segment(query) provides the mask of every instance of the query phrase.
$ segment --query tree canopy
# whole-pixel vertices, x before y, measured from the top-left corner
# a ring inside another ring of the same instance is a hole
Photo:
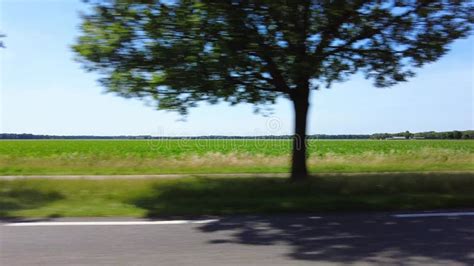
[[[74,47],[86,69],[101,73],[101,83],[110,91],[125,97],[135,97],[151,99],[159,109],[173,110],[185,114],[200,101],[215,103],[222,100],[235,104],[245,102],[260,106],[274,103],[277,97],[282,96],[292,100],[295,113],[295,131],[293,145],[292,176],[295,180],[307,177],[306,160],[306,130],[310,91],[321,86],[330,87],[332,83],[343,81],[353,74],[361,72],[378,87],[390,86],[414,76],[414,69],[437,60],[448,51],[450,43],[469,34],[473,22],[474,2],[467,0],[396,0],[386,1],[364,0],[233,0],[173,0],[164,1],[90,0],[91,10],[83,16],[82,33]]]
[[[223,1],[193,0],[171,1],[94,1],[88,1],[93,8],[83,16],[82,33],[74,47],[85,67],[103,73],[101,81],[108,90],[126,97],[152,98],[160,109],[170,109],[184,113],[199,101],[207,101],[213,103],[224,100],[234,104],[241,102],[261,104],[273,103],[278,95],[288,96],[300,87],[316,88],[344,80],[359,70],[379,87],[389,86],[413,76],[413,68],[435,61],[448,50],[447,44],[468,34],[473,20],[473,5],[471,1],[280,1],[273,0]]]

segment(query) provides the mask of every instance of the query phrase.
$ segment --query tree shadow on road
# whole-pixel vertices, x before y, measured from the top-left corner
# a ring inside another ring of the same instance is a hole
[[[328,216],[318,219],[309,215],[263,216],[249,216],[224,218],[217,222],[201,226],[199,230],[208,233],[227,232],[228,237],[213,239],[209,244],[226,244],[230,243],[245,245],[288,245],[290,252],[286,255],[296,260],[322,261],[344,263],[361,262],[381,265],[394,264],[408,264],[413,263],[430,264],[434,262],[447,265],[458,263],[469,265],[474,264],[474,218],[427,218],[421,219],[393,218],[388,215],[367,215]]]
[[[131,203],[146,210],[149,217],[199,215],[228,215],[216,222],[198,227],[201,232],[210,233],[223,232],[227,237],[223,238],[221,233],[209,244],[274,245],[288,245],[291,251],[286,255],[295,260],[324,261],[347,263],[355,261],[373,262],[379,264],[399,263],[409,258],[415,263],[429,263],[434,261],[468,263],[474,263],[474,218],[455,219],[455,218],[398,219],[385,215],[370,214],[354,219],[354,215],[339,216],[329,215],[320,219],[299,213],[331,213],[331,211],[351,211],[351,213],[387,210],[406,210],[463,207],[473,207],[474,198],[473,189],[473,176],[469,174],[435,174],[431,175],[394,174],[385,176],[374,175],[363,177],[320,176],[305,183],[288,183],[285,179],[271,178],[205,178],[185,179],[157,185],[150,194],[134,199]],[[285,215],[271,216],[276,213]],[[240,214],[245,216],[234,216]]]

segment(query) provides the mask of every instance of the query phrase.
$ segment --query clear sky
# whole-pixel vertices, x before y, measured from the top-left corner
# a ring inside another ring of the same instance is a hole
[[[83,71],[78,63],[73,60],[74,56],[70,48],[78,33],[79,17],[77,12],[85,6],[78,0],[29,0],[0,0],[0,32],[8,34],[4,41],[8,48],[0,50],[0,133],[24,133],[70,135],[208,135],[212,134],[239,135],[286,134],[292,133],[292,110],[289,102],[283,98],[275,105],[273,114],[269,117],[254,114],[252,106],[243,104],[231,107],[224,103],[212,106],[205,104],[191,110],[185,122],[180,121],[180,115],[164,111],[158,111],[137,100],[123,99],[111,94],[105,94],[96,81],[97,75]],[[350,81],[334,85],[331,89],[323,89],[312,94],[309,122],[309,134],[338,134],[413,131],[441,131],[474,129],[473,103],[474,71],[474,37],[454,42],[451,51],[440,60],[417,71],[417,76],[409,81],[387,89],[377,89],[368,81],[359,76],[354,76]]]

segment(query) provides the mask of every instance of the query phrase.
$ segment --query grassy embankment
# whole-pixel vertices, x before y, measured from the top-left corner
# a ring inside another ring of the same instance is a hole
[[[116,140],[33,140],[15,141],[0,141],[0,175],[93,174],[155,174],[178,173],[286,173],[289,169],[290,140]],[[474,171],[474,141],[435,140],[395,141],[376,141],[326,140],[322,141],[312,140],[309,144],[309,166],[311,171],[319,173],[326,172],[382,172],[433,171]]]
[[[114,216],[149,217],[173,215],[211,215],[257,213],[286,213],[309,212],[346,211],[404,210],[448,208],[465,208],[474,207],[474,175],[467,173],[448,174],[443,173],[419,174],[397,173],[399,174],[345,175],[319,175],[304,183],[289,183],[285,178],[194,178],[172,179],[78,180],[24,179],[0,181],[0,217],[70,217],[93,216],[97,217]]]

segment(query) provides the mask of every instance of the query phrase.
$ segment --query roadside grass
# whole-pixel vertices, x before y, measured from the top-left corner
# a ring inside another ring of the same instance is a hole
[[[14,141],[0,141],[0,175],[98,175],[137,174],[250,173],[285,173],[289,172],[291,142],[287,140],[147,140],[140,141],[126,140],[34,140],[24,141],[16,140]],[[429,171],[474,171],[474,141],[464,140],[423,140],[401,141],[343,140],[310,140],[309,145],[309,158],[308,163],[310,171],[319,173],[328,172],[404,172]]]
[[[110,216],[153,217],[198,215],[218,215],[313,212],[350,211],[414,210],[458,208],[474,208],[474,173],[427,173],[423,174],[393,173],[387,174],[318,175],[303,183],[290,183],[284,178],[215,178],[195,177],[171,179],[116,179],[94,180],[81,179],[73,180],[29,179],[6,180],[0,181],[0,216],[5,217],[104,217]]]

